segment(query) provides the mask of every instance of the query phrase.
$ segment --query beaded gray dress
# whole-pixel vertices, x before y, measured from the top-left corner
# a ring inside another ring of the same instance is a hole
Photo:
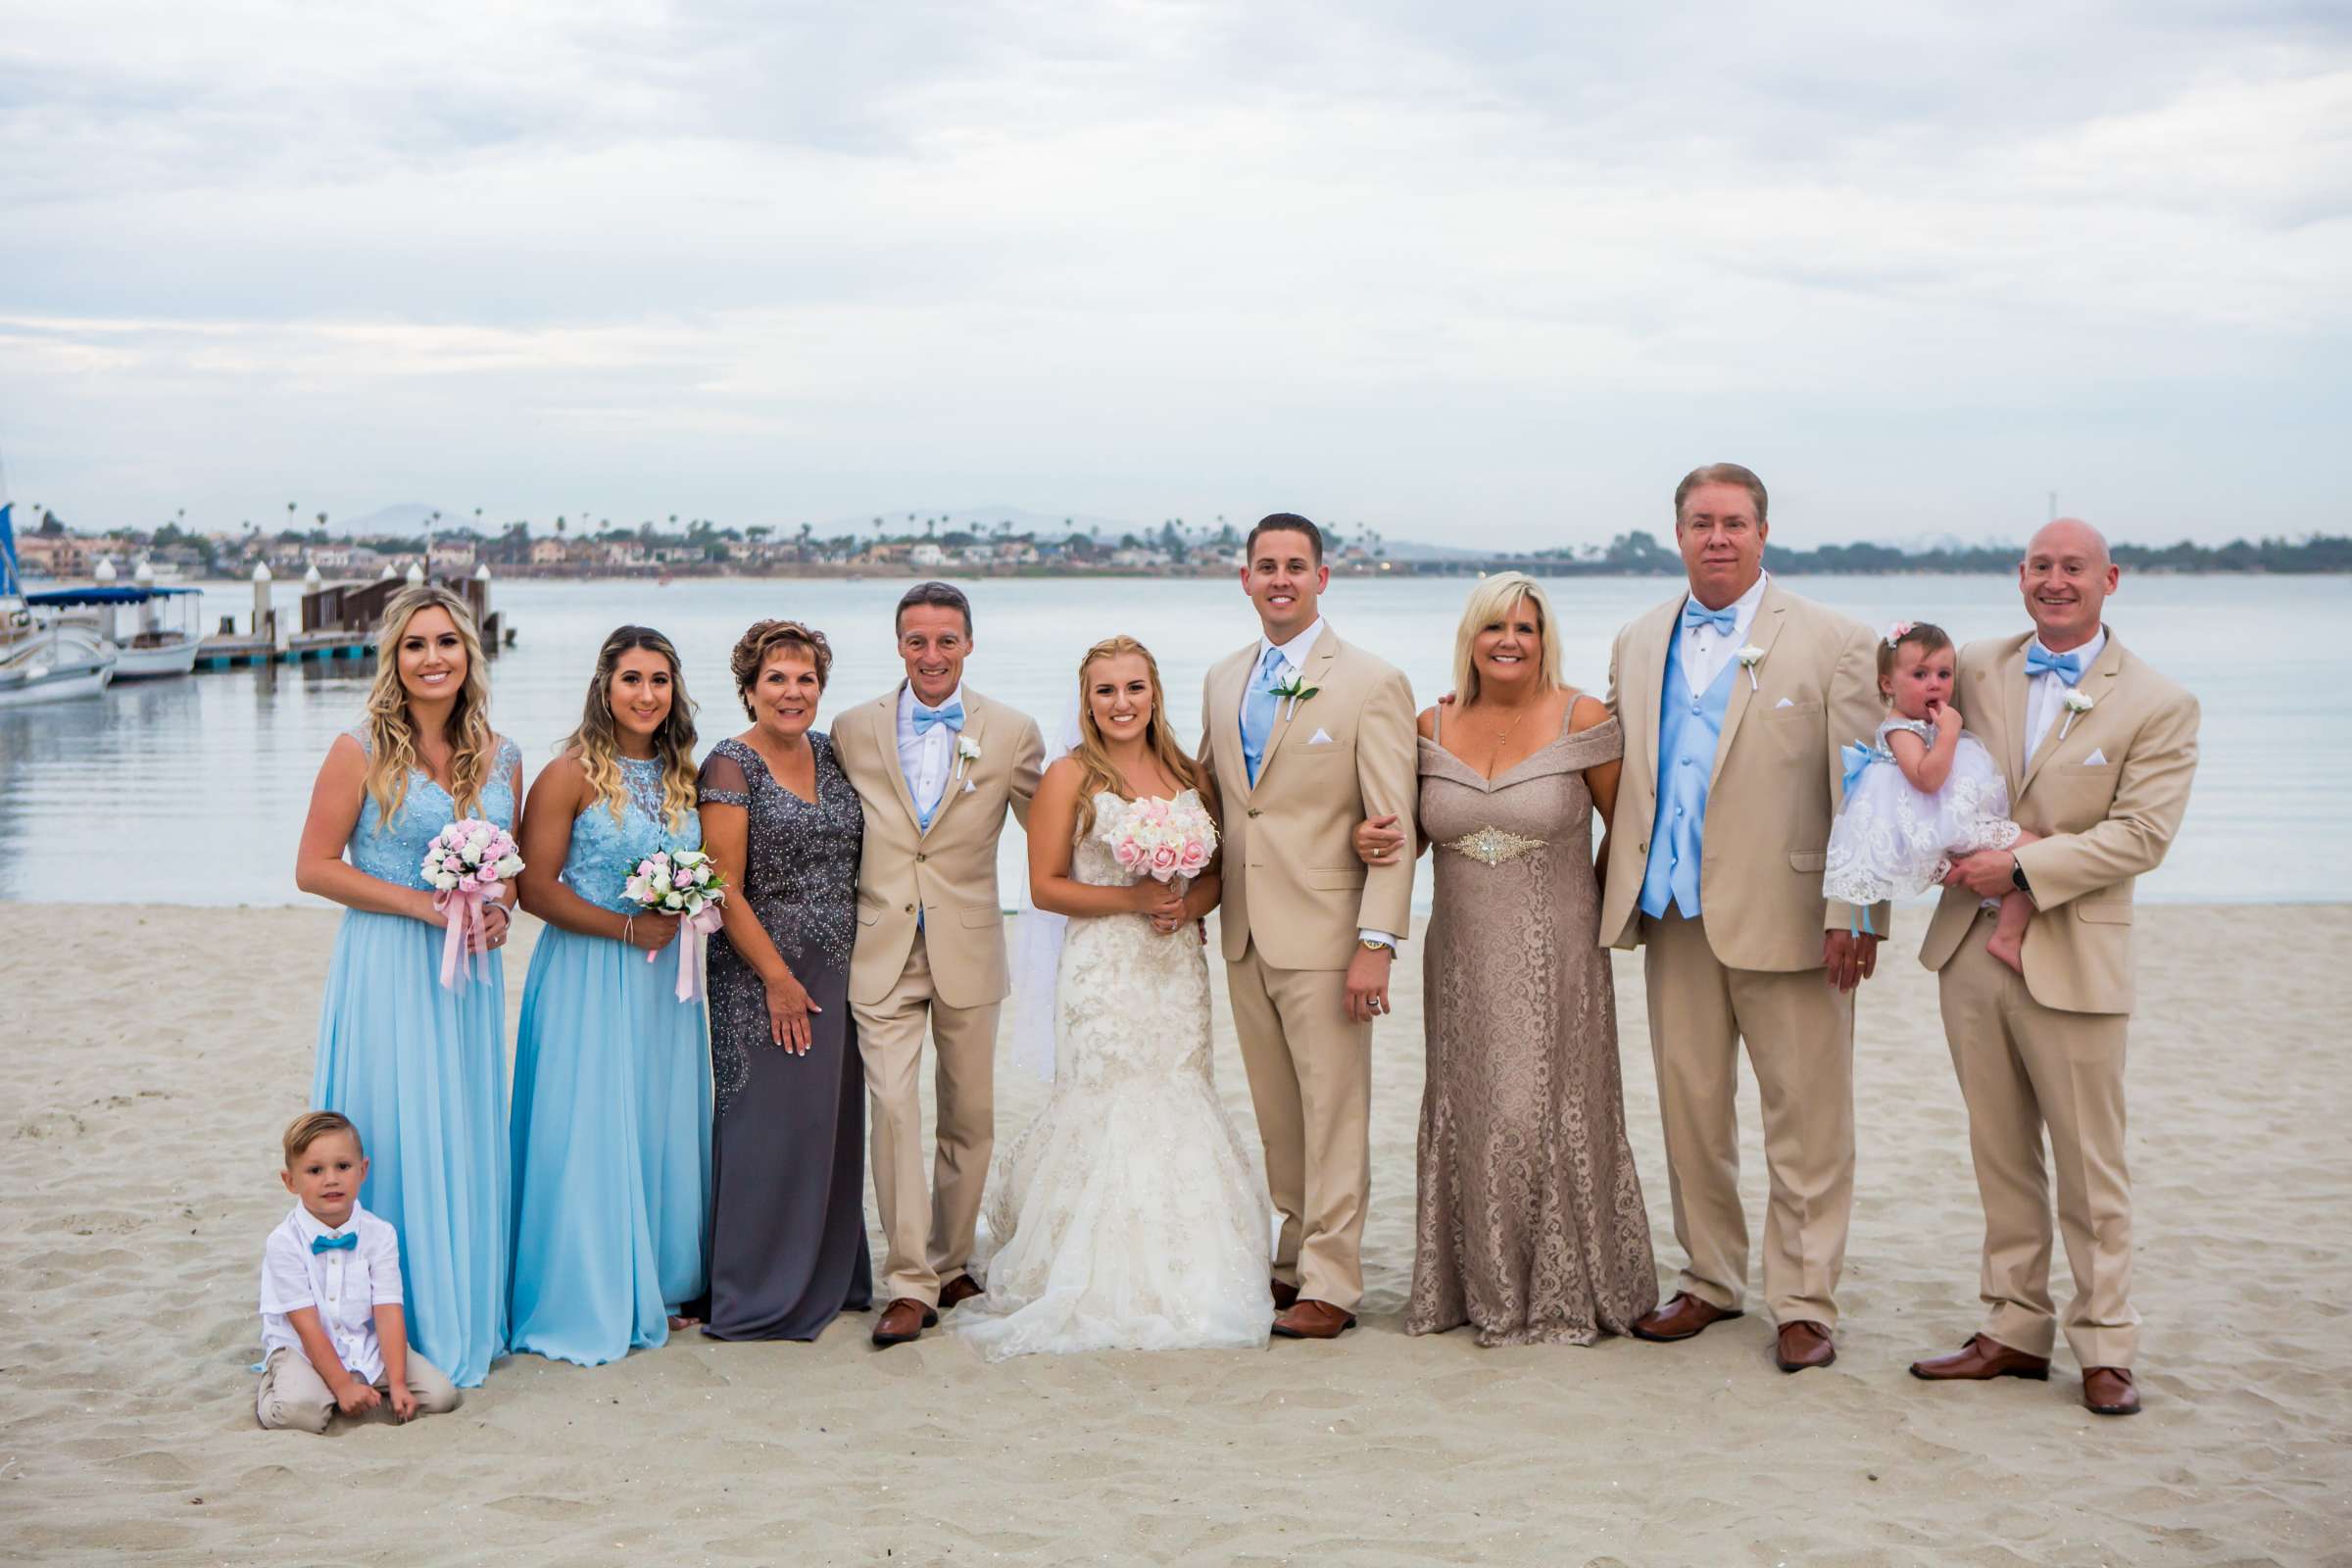
[[[823,733],[811,733],[817,795],[810,803],[777,782],[756,751],[735,738],[720,742],[705,760],[699,776],[702,802],[743,807],[749,815],[745,874],[730,896],[751,910],[818,1009],[810,1018],[812,1045],[806,1056],[792,1056],[771,1040],[762,982],[720,932],[710,940],[708,980],[714,1099],[710,1293],[703,1333],[721,1340],[813,1340],[841,1310],[866,1310],[872,1302],[871,1269],[862,1205],[864,1138],[862,1066],[847,992],[864,821],[858,797]]]
[[[1419,830],[1433,848],[1435,891],[1425,949],[1426,1084],[1419,1130],[1416,1250],[1405,1329],[1419,1335],[1470,1324],[1482,1346],[1592,1342],[1604,1332],[1623,1334],[1659,1299],[1648,1223],[1626,1131],[1610,963],[1597,942],[1598,897],[1591,836],[1593,804],[1582,772],[1622,755],[1622,732],[1613,718],[1557,740],[1489,781],[1432,739],[1418,742]]]

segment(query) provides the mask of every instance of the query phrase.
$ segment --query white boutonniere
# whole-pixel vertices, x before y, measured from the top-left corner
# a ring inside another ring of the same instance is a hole
[[[2093,699],[2079,691],[2070,689],[2063,695],[2062,704],[2067,715],[2061,729],[2060,740],[2064,740],[2076,716],[2089,712],[2095,706]]]
[[[1278,698],[1287,700],[1288,705],[1285,717],[1295,718],[1298,705],[1318,694],[1319,687],[1305,686],[1301,674],[1293,671],[1284,681],[1273,688],[1273,694]]]
[[[970,792],[977,786],[969,776],[971,764],[980,760],[982,754],[979,744],[967,734],[958,733],[956,745],[956,768],[955,776],[964,783],[965,792]]]
[[[1749,674],[1752,690],[1759,689],[1755,668],[1765,657],[1765,650],[1758,645],[1750,644],[1740,648],[1735,655],[1737,662]]]

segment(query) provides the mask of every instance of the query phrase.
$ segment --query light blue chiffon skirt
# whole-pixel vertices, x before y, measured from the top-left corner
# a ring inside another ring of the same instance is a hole
[[[360,1199],[367,1208],[398,1228],[410,1343],[461,1387],[478,1386],[506,1346],[509,1175],[504,1041],[504,975],[493,954],[486,982],[477,958],[473,978],[453,992],[437,981],[444,930],[405,917],[350,909],[340,926],[322,1004],[312,1104],[347,1115],[360,1130],[371,1167]]]
[[[550,926],[543,932],[531,960],[521,1010],[512,1120],[514,1205],[512,1302],[512,1348],[591,1366],[666,1342],[667,1315],[704,1295],[704,1249],[710,1177],[710,1086],[705,1005],[675,1000],[677,953],[663,949],[650,964],[641,949]]]

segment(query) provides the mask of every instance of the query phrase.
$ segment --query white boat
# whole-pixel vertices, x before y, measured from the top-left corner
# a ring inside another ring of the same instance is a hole
[[[60,628],[79,628],[94,633],[114,646],[118,657],[113,678],[117,682],[186,675],[192,672],[201,638],[195,618],[200,609],[201,590],[190,587],[153,585],[142,566],[141,581],[128,587],[103,582],[94,585],[43,591],[23,596],[38,621]]]
[[[114,676],[118,659],[114,645],[94,628],[82,625],[43,625],[36,620],[23,594],[13,535],[11,505],[0,500],[0,710],[100,695]]]

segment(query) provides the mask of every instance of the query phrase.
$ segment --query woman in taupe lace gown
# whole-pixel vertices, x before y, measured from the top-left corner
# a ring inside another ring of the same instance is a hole
[[[1435,895],[1425,951],[1426,1085],[1419,1128],[1416,1256],[1405,1329],[1419,1335],[1471,1324],[1481,1346],[1593,1342],[1602,1332],[1623,1334],[1659,1299],[1648,1223],[1626,1132],[1609,959],[1597,942],[1598,892],[1591,831],[1596,794],[1612,805],[1622,739],[1601,702],[1561,687],[1547,603],[1535,581],[1513,572],[1485,580],[1473,593],[1457,643],[1454,689],[1465,699],[1420,715],[1418,839],[1434,850]],[[1393,855],[1401,834],[1366,824],[1358,849]]]

